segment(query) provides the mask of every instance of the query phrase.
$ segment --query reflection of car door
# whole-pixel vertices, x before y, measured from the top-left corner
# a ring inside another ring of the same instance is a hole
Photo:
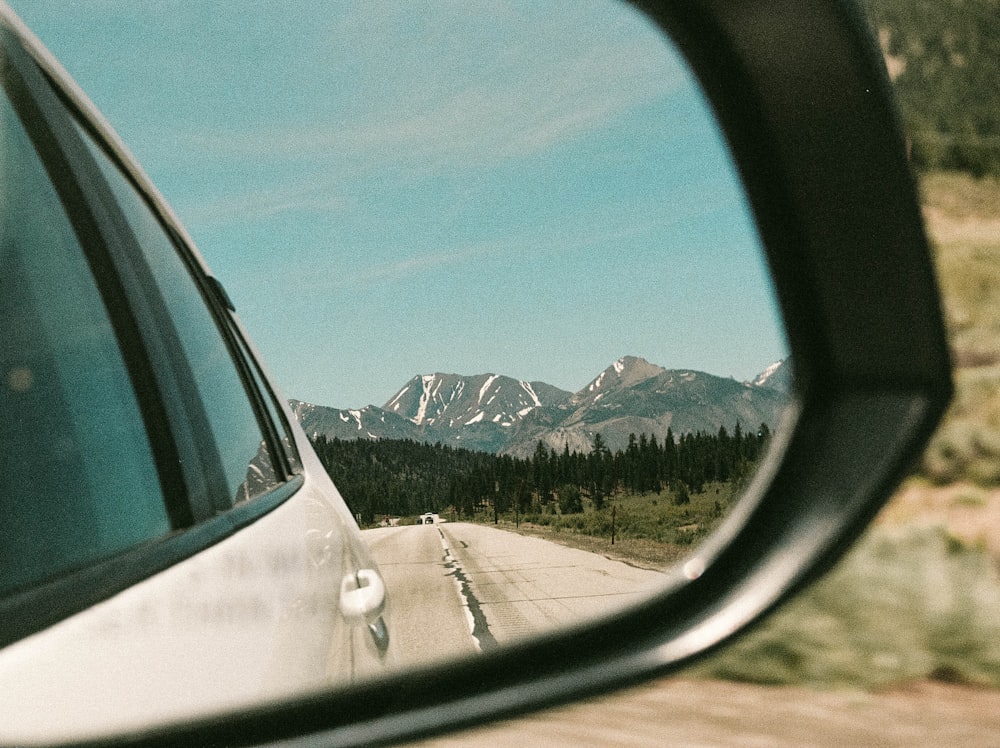
[[[44,73],[10,28],[0,31],[3,64],[0,80],[0,266],[3,270],[0,318],[7,340],[0,350],[0,410],[3,414],[4,449],[0,450],[0,610],[2,614],[0,665],[0,740],[59,739],[62,724],[66,739],[210,712],[351,679],[385,661],[384,590],[347,508],[255,359],[221,286],[209,275],[169,211],[79,96],[52,88],[53,64]],[[59,702],[59,721],[44,705]]]

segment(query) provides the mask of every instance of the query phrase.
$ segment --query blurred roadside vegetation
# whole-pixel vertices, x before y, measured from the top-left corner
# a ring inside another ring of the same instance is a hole
[[[766,684],[878,690],[926,679],[983,687],[1000,687],[1000,585],[993,560],[985,551],[959,543],[943,529],[909,524],[895,527],[878,526],[867,534],[863,541],[827,576],[749,634],[689,671],[688,675]]]
[[[954,172],[926,174],[921,180],[922,201],[937,267],[945,317],[955,370],[955,399],[927,450],[919,472],[936,485],[965,481],[986,488],[1000,486],[1000,182],[995,178],[975,179],[968,175]]]
[[[915,471],[859,544],[830,574],[746,636],[688,672],[692,675],[761,683],[836,688],[883,689],[926,678],[1000,689],[1000,362],[1000,179],[957,172],[930,172],[919,175],[922,203],[937,268],[947,330],[953,358],[956,393],[952,404]]]

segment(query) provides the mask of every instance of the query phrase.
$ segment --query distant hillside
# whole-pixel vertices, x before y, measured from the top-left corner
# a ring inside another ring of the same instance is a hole
[[[598,433],[612,451],[626,448],[631,434],[653,436],[662,441],[671,433],[676,440],[686,433],[716,433],[720,427],[731,429],[738,423],[755,432],[763,423],[773,430],[787,401],[791,382],[790,365],[786,361],[770,365],[749,383],[696,371],[668,369],[628,355],[614,362],[577,393],[570,393],[542,382],[527,382],[496,374],[464,375],[440,373],[414,376],[380,408],[372,405],[359,409],[340,409],[292,400],[293,410],[308,435],[342,439],[405,439],[523,457],[531,456],[540,440],[551,449],[588,452]]]
[[[872,28],[877,31],[899,104],[907,137],[911,141],[913,164],[920,170],[957,169],[978,176],[989,175],[1000,176],[1000,61],[1000,0],[861,0]]]
[[[739,382],[698,371],[666,369],[634,357],[623,357],[610,366],[584,388],[556,408],[539,409],[525,418],[503,451],[518,456],[529,456],[539,440],[551,448],[587,451],[598,432],[611,450],[625,449],[631,434],[647,434],[663,440],[670,431],[675,438],[687,433],[714,433],[722,426],[732,428],[738,421],[746,428],[757,429],[763,422],[773,429],[787,398],[787,393],[774,388]]]

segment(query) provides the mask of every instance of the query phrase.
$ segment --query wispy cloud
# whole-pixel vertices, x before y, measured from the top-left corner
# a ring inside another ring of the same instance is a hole
[[[686,216],[650,211],[646,220],[623,221],[616,225],[599,224],[592,227],[577,227],[576,231],[567,233],[567,226],[551,226],[548,231],[507,236],[499,240],[470,243],[435,251],[409,255],[397,260],[359,265],[352,268],[342,269],[335,275],[319,275],[309,280],[296,279],[293,286],[296,292],[362,291],[381,285],[407,282],[419,276],[436,272],[451,267],[458,267],[497,258],[509,259],[556,254],[569,255],[599,247],[625,246],[633,238],[655,232],[664,232],[671,224],[684,223]]]
[[[195,195],[186,195],[175,201],[178,211],[189,225],[208,226],[224,225],[233,221],[265,221],[279,215],[290,213],[338,213],[354,206],[352,202],[339,191],[333,179],[327,176],[321,179],[298,181],[292,185],[254,189],[230,188],[231,192],[206,200],[200,199]]]
[[[608,126],[612,121],[691,84],[686,72],[655,31],[636,23],[606,27],[574,26],[555,12],[536,14],[525,23],[526,4],[434,4],[435,13],[416,14],[408,5],[360,3],[326,21],[328,32],[309,38],[310,49],[291,50],[292,61],[266,56],[257,63],[273,77],[281,66],[289,65],[287,91],[266,92],[288,97],[288,106],[268,105],[284,112],[281,116],[234,118],[208,128],[203,121],[167,131],[158,123],[142,134],[155,162],[192,170],[211,162],[219,172],[200,195],[189,193],[171,198],[191,227],[309,212],[340,212],[356,208],[349,197],[357,180],[373,178],[401,184],[413,180],[500,168],[509,163],[545,157],[546,153]],[[266,93],[235,88],[229,94],[235,99],[251,99]],[[284,178],[253,178],[266,173],[283,174]],[[249,172],[250,179],[232,176]],[[328,48],[316,43],[326,37]]]
[[[372,38],[331,39],[345,55],[364,54],[364,82],[376,81],[367,96],[351,96],[352,81],[348,72],[340,90],[329,91],[330,102],[313,102],[313,111],[303,120],[259,128],[237,124],[223,131],[178,134],[192,151],[269,161],[326,161],[354,174],[367,173],[391,163],[395,168],[419,171],[493,166],[508,160],[530,157],[605,125],[608,121],[671,92],[689,81],[654,31],[575,40],[563,25],[533,30],[528,39],[515,37],[506,49],[504,39],[513,34],[500,15],[482,18],[481,25],[495,25],[490,49],[477,48],[474,41],[454,35],[405,35],[395,24],[371,21],[342,26],[343,33],[361,33],[359,26]],[[370,48],[392,50],[389,60],[371,56]],[[386,6],[365,6],[373,16],[386,15]],[[326,60],[336,70],[352,70],[350,65]],[[448,13],[435,22],[448,28]],[[448,76],[438,75],[448,65]]]

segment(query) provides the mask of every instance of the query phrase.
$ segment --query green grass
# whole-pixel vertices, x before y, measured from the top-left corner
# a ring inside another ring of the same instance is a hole
[[[609,497],[601,510],[595,510],[591,501],[585,500],[583,513],[559,514],[553,504],[545,511],[525,514],[516,518],[512,512],[501,513],[498,524],[505,529],[516,529],[522,533],[543,537],[572,546],[614,557],[639,565],[660,568],[686,555],[695,544],[707,536],[722,520],[734,500],[734,489],[731,484],[712,483],[706,485],[702,492],[690,495],[688,504],[678,505],[676,493],[666,490],[659,493],[630,494],[622,493]],[[476,514],[475,521],[493,524],[493,515],[489,512]],[[611,543],[612,507],[614,511],[615,544]]]

